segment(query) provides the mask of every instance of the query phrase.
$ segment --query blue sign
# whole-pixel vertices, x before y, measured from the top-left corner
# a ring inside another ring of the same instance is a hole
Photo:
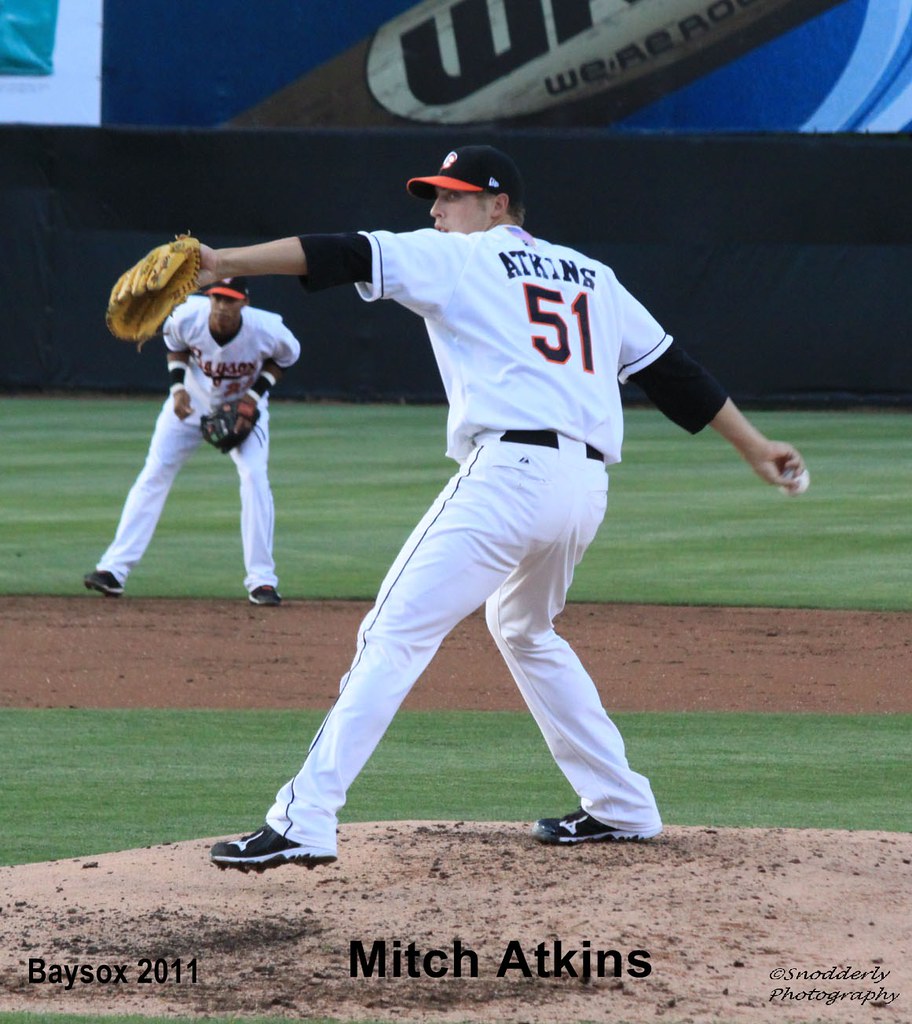
[[[416,125],[601,127],[614,132],[766,132],[903,132],[912,127],[912,0],[422,0],[373,0],[370,4],[325,0],[291,3],[280,0],[223,0],[217,5],[164,0],[153,6],[106,0],[101,118],[104,124],[382,127]]]

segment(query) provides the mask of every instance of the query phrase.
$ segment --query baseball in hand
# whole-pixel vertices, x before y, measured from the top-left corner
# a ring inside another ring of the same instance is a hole
[[[807,491],[810,483],[810,476],[808,471],[805,467],[796,477],[793,469],[786,469],[783,475],[788,479],[795,479],[791,486],[780,486],[780,491],[787,496],[797,496]]]

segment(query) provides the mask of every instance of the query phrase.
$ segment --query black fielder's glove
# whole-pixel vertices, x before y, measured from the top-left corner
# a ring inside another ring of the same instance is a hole
[[[260,415],[256,402],[247,395],[237,400],[223,402],[210,413],[201,417],[201,430],[204,439],[225,454],[244,442],[252,431]]]

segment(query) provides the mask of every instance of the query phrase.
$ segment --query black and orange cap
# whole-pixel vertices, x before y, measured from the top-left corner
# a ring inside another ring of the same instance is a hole
[[[202,289],[202,294],[206,295],[217,294],[236,299],[244,299],[249,297],[249,290],[246,277],[231,277],[215,281]]]
[[[511,203],[523,203],[523,182],[518,168],[509,156],[494,147],[481,145],[461,147],[448,153],[436,175],[412,178],[407,183],[407,190],[416,197],[427,200],[435,200],[437,187],[456,191],[504,193],[509,196]]]

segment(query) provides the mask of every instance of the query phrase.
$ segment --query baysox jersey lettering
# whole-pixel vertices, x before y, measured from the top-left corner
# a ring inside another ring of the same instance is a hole
[[[489,430],[548,428],[597,448],[609,464],[620,461],[623,425],[619,383],[663,354],[673,340],[638,301],[621,285],[610,268],[571,249],[537,239],[517,225],[503,225],[484,232],[451,235],[430,229],[401,234],[374,232],[367,235],[374,250],[374,281],[357,286],[364,299],[391,298],[424,317],[449,402],[448,454],[461,461],[473,450],[475,436]]]
[[[255,381],[265,361],[271,359],[282,368],[290,367],[300,355],[300,344],[278,314],[250,306],[245,307],[239,333],[222,347],[211,335],[209,325],[209,299],[204,296],[191,296],[169,317],[164,326],[164,338],[167,348],[174,352],[189,352],[191,357],[186,378],[186,385],[196,408],[203,414],[223,400],[232,400],[243,394]]]

